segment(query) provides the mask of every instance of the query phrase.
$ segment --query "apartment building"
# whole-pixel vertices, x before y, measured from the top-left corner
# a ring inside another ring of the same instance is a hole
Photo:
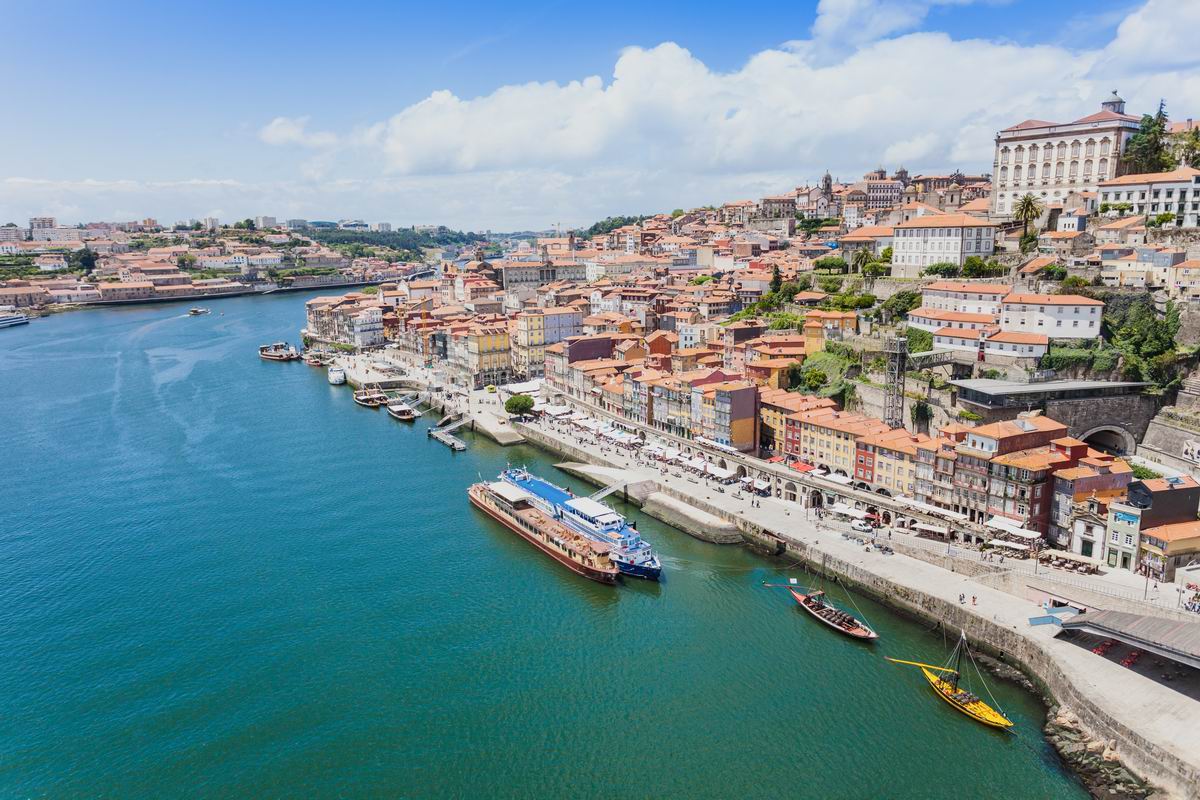
[[[880,490],[891,496],[901,495],[912,496],[916,488],[917,447],[932,440],[926,434],[913,434],[902,428],[861,436],[857,441],[853,476],[856,481],[864,483],[873,490]]]
[[[759,388],[759,409],[760,450],[765,454],[782,455],[785,449],[784,444],[786,437],[786,420],[788,416],[804,411],[822,408],[836,409],[836,403],[832,399],[800,394],[777,388]]]
[[[988,257],[994,253],[997,224],[965,214],[953,213],[949,214],[932,214],[913,218],[894,227],[892,273],[893,277],[918,278],[926,267],[938,263],[962,265],[968,256]]]
[[[1144,573],[1148,570],[1160,575],[1177,565],[1172,563],[1172,557],[1183,550],[1177,546],[1172,554],[1170,544],[1176,540],[1188,540],[1187,527],[1171,530],[1169,526],[1195,523],[1200,505],[1200,483],[1190,476],[1133,481],[1129,485],[1125,501],[1111,503],[1109,510],[1104,553],[1100,555],[1109,566]],[[1142,534],[1150,529],[1158,529],[1151,542],[1143,549]]]
[[[785,453],[826,470],[848,476],[854,475],[857,452],[856,442],[860,437],[885,432],[891,428],[883,421],[858,414],[823,408],[788,415],[785,426]]]
[[[1200,226],[1200,170],[1185,166],[1168,172],[1133,174],[1125,175],[1101,182],[1099,186],[1099,196],[1102,204],[1130,203],[1134,214],[1147,219],[1170,213],[1169,224],[1179,227],[1194,228]]]
[[[1102,301],[1077,295],[1046,295],[1013,293],[1003,299],[1001,305],[1001,327],[1003,331],[1030,334],[1040,334],[1053,339],[1095,339],[1101,335],[1101,322],[1104,306]]]
[[[1013,287],[1008,284],[976,283],[960,281],[936,281],[921,288],[922,304],[920,311],[934,310],[966,314],[986,315],[997,319],[1001,310],[1001,302],[1005,296],[1012,292]]]

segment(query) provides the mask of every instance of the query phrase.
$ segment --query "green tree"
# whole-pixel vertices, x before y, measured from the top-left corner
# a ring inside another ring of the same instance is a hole
[[[829,274],[847,274],[848,268],[846,261],[842,258],[838,256],[826,256],[816,260],[813,265],[815,272]]]
[[[703,285],[713,280],[714,276],[712,275],[698,275],[689,281],[689,285]]]
[[[915,428],[921,428],[927,424],[932,420],[933,414],[931,407],[925,400],[918,400],[910,406],[910,418]]]
[[[875,261],[867,264],[862,270],[864,276],[870,278],[876,278],[885,276],[890,274],[890,265],[883,262]]]
[[[95,270],[97,259],[97,254],[89,248],[85,248],[81,251],[79,251],[76,257],[78,266],[85,274],[89,274]]]
[[[862,273],[867,265],[873,261],[873,256],[870,248],[863,247],[856,250],[851,258],[852,271]]]
[[[922,272],[923,275],[931,275],[946,278],[958,277],[960,273],[960,267],[956,264],[952,262],[940,262],[927,266]]]
[[[891,265],[893,257],[893,250],[892,246],[887,246],[880,252],[880,262]]]
[[[1029,225],[1040,217],[1044,210],[1044,206],[1032,193],[1027,193],[1014,204],[1013,211],[1014,218],[1023,223],[1023,237],[1029,236]]]
[[[1192,127],[1187,133],[1182,136],[1179,145],[1180,164],[1193,168],[1200,169],[1200,127]]]
[[[1168,119],[1164,102],[1160,101],[1159,108],[1154,115],[1143,115],[1138,132],[1128,139],[1125,151],[1125,157],[1133,173],[1150,173],[1166,171],[1176,166],[1167,141]]]
[[[772,273],[769,285],[769,289],[771,293],[778,293],[782,287],[782,277],[777,265],[772,267]]]
[[[921,306],[922,297],[919,291],[906,290],[898,292],[890,297],[882,304],[882,308],[893,318],[905,318],[909,312]]]
[[[811,368],[803,371],[803,384],[806,389],[811,392],[817,391],[828,382],[828,375],[824,372],[815,368]]]
[[[1085,290],[1090,287],[1089,281],[1079,276],[1068,276],[1063,279],[1058,294],[1078,294],[1082,293],[1086,294]]]
[[[685,211],[681,208],[676,208],[671,212],[671,216],[673,219],[684,215]]]
[[[1132,464],[1132,474],[1135,479],[1140,480],[1149,480],[1161,478],[1162,475],[1147,467],[1137,464]]]
[[[533,409],[535,402],[531,396],[522,394],[510,396],[505,403],[505,408],[506,412],[512,415],[521,415],[529,413]]]
[[[786,376],[788,390],[793,390],[802,386],[804,382],[804,372],[802,364],[798,362],[788,366]]]
[[[906,337],[908,341],[908,351],[914,353],[921,352],[925,352],[933,349],[933,337],[931,332],[910,326],[906,330]]]

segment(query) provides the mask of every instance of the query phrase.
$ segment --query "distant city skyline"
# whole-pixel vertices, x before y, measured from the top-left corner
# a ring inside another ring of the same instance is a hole
[[[823,0],[798,4],[770,17],[720,6],[654,7],[610,3],[603,8],[545,5],[516,9],[470,4],[449,10],[362,3],[330,12],[304,1],[268,9],[216,2],[196,11],[119,3],[100,16],[84,3],[15,3],[5,16],[15,35],[0,56],[6,74],[37,77],[11,82],[7,98],[13,123],[0,130],[0,224],[51,214],[66,223],[106,220],[274,217],[361,220],[497,231],[582,226],[609,215],[646,213],[777,193],[816,179],[826,170],[849,180],[878,165],[917,172],[990,172],[995,131],[1026,118],[1070,121],[1090,112],[1116,88],[1133,114],[1153,110],[1163,97],[1174,120],[1200,117],[1200,58],[1187,33],[1200,27],[1200,3],[1100,1],[1083,13],[1029,0]]]

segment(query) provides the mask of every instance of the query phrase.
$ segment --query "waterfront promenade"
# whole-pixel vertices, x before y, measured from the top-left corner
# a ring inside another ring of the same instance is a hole
[[[991,585],[997,570],[974,575],[954,572],[900,552],[890,556],[846,536],[848,526],[813,517],[812,512],[776,498],[716,491],[717,485],[692,476],[677,476],[630,451],[600,442],[567,424],[544,420],[524,426],[548,447],[573,452],[594,448],[600,465],[587,469],[596,485],[652,483],[697,507],[732,519],[741,518],[782,537],[788,544],[788,553],[801,553],[811,563],[827,560],[846,564],[901,590],[908,601],[899,604],[912,610],[914,604],[933,616],[951,608],[964,627],[974,621],[974,630],[1005,629],[1022,645],[1007,654],[1023,661],[1031,654],[1040,654],[1063,675],[1066,684],[1038,674],[1056,700],[1079,714],[1078,702],[1086,702],[1112,723],[1106,730],[1092,732],[1117,741],[1116,754],[1132,763],[1135,771],[1167,786],[1175,795],[1183,797],[1200,782],[1200,687],[1165,684],[1099,656],[1071,641],[1056,639],[1057,626],[1030,626],[1029,619],[1044,613],[1038,604]],[[890,543],[946,551],[948,546],[893,532]],[[995,643],[995,630],[980,636]],[[1076,700],[1059,697],[1066,689]],[[973,598],[969,604],[960,602],[960,597]]]

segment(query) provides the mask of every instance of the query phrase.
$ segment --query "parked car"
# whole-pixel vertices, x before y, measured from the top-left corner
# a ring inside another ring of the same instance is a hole
[[[864,520],[854,520],[851,525],[852,529],[855,531],[863,533],[873,533],[874,530],[870,523]]]

